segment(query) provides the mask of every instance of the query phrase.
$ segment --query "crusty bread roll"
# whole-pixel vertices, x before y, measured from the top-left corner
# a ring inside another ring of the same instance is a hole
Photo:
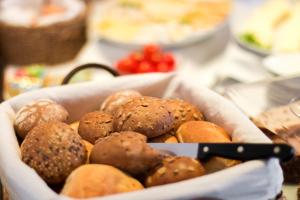
[[[113,132],[113,117],[109,114],[99,111],[94,111],[96,112],[91,112],[84,115],[80,120],[78,130],[79,135],[84,139],[88,141],[93,144],[94,144],[96,140],[102,137],[106,137],[107,136]]]
[[[133,175],[139,175],[145,173],[149,169],[160,163],[162,159],[160,152],[153,149],[146,143],[146,138],[144,135],[134,132],[128,131],[126,132],[114,133],[104,138],[100,138],[95,144],[91,154],[90,161],[91,163],[104,164],[110,165],[118,168]]]
[[[228,159],[220,157],[212,157],[202,162],[202,163],[205,169],[207,174],[222,170],[223,169],[225,169],[231,167],[240,163],[240,161]]]
[[[68,125],[61,122],[47,122],[39,125],[35,127],[30,131],[25,139],[21,145],[21,156],[23,161],[32,168],[49,184],[57,184],[62,183],[69,174],[76,168],[81,165],[86,163],[87,157],[87,152],[86,148],[79,135]]]
[[[119,108],[114,116],[114,127],[116,131],[135,131],[141,133],[145,135],[149,138],[156,137],[167,133],[171,131],[174,122],[174,118],[168,107],[166,103],[160,99],[152,97],[136,97],[130,101]]]
[[[47,122],[54,121],[58,121],[65,122],[67,119],[69,115],[65,108],[53,101],[49,99],[42,99],[35,101],[24,106],[17,112],[14,123],[14,126],[17,133],[23,140],[27,134],[31,129],[40,124]]]
[[[204,175],[205,174],[205,170],[201,163],[198,161],[194,159],[187,157],[169,157],[164,159],[162,165],[152,170],[146,179],[145,184],[146,187],[148,187],[172,183],[192,178]]]
[[[172,113],[174,117],[174,123],[172,132],[176,133],[177,130],[180,126],[182,124],[185,122],[189,121],[193,121],[204,120],[204,116],[203,115],[197,107],[187,102],[180,99],[167,99],[166,102],[170,108]]]
[[[61,194],[74,198],[87,198],[100,196],[104,196],[114,194],[127,192],[139,190],[143,189],[143,185],[135,179],[127,175],[121,171],[111,166],[107,165],[92,164],[88,164],[80,167],[73,171],[67,179],[65,184],[62,190]]]
[[[176,136],[180,143],[181,142],[192,143],[205,142],[222,143],[227,142],[231,142],[230,137],[223,128],[217,125],[210,122],[204,121],[188,121],[190,122],[186,122],[180,126],[176,133]]]
[[[125,104],[131,100],[133,98],[142,96],[140,93],[134,90],[123,90],[125,91],[120,91],[113,94],[107,97],[103,102],[100,108],[100,110],[111,114],[115,114],[113,113],[121,106]]]
[[[147,141],[150,143],[178,143],[178,141],[176,137],[170,134],[166,134],[153,138],[151,138]]]

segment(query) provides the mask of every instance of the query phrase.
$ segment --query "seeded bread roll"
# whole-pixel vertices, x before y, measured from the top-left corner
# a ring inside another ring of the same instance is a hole
[[[79,123],[78,132],[81,137],[86,140],[93,144],[94,144],[97,139],[108,136],[109,135],[113,132],[113,117],[109,114],[103,113],[105,112],[96,111],[94,112],[88,113],[84,115],[81,119]]]
[[[179,142],[192,143],[207,142],[222,143],[227,142],[231,142],[230,136],[227,133],[223,128],[213,123],[205,121],[188,121],[190,122],[186,122],[180,126],[176,133],[176,136],[179,141]]]
[[[30,131],[21,146],[21,152],[22,160],[31,167],[49,184],[57,184],[62,183],[65,179],[71,172],[73,170],[79,166],[86,163],[87,157],[87,152],[86,148],[79,135],[68,125],[61,122],[48,122],[37,126]]]
[[[203,115],[197,107],[187,102],[180,99],[168,99],[166,101],[169,106],[174,117],[174,123],[172,132],[175,133],[181,124],[188,121],[193,121],[204,120],[204,116]]]
[[[74,198],[88,198],[100,196],[104,196],[114,194],[127,192],[139,190],[143,189],[143,185],[135,179],[127,175],[121,171],[111,166],[106,165],[92,164],[88,164],[80,167],[73,171],[67,179],[65,184],[61,193],[64,195]]]
[[[165,102],[157,98],[151,97],[141,97],[139,98],[135,98],[130,101],[119,108],[114,116],[114,127],[116,131],[135,131],[143,134],[149,138],[156,137],[168,133],[173,128],[174,118],[168,107]]]
[[[65,122],[67,119],[69,115],[65,108],[53,101],[49,99],[42,99],[35,101],[24,106],[17,112],[16,117],[14,122],[14,126],[17,133],[23,140],[27,134],[30,130],[36,126],[46,122],[54,121],[58,121]]]
[[[139,92],[132,90],[126,90],[118,92],[117,92],[107,97],[102,104],[100,108],[100,110],[111,114],[115,114],[113,113],[121,106],[125,104],[131,100],[133,98],[142,96]]]
[[[162,155],[157,151],[151,148],[146,142],[146,137],[143,135],[135,132],[127,131],[126,132],[114,133],[107,137],[99,139],[93,147],[90,159],[91,163],[111,165],[131,174],[132,175],[139,175],[145,173],[149,169],[160,163],[162,159]]]
[[[178,143],[178,141],[176,137],[170,134],[166,134],[153,138],[149,139],[148,142],[153,143]]]
[[[162,165],[153,170],[146,179],[145,184],[146,187],[148,187],[172,183],[204,175],[205,174],[205,170],[200,162],[194,159],[187,157],[169,157],[164,159]]]

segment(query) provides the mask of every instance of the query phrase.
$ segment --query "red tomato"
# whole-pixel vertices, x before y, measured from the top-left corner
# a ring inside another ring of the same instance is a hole
[[[144,73],[155,72],[155,69],[151,63],[144,61],[142,61],[138,67],[136,71],[138,73]]]
[[[165,53],[167,54],[164,54],[163,61],[170,66],[174,67],[175,65],[175,60],[173,55],[169,53]]]
[[[117,69],[121,72],[130,73],[128,72],[133,72],[133,71],[135,67],[135,63],[130,59],[128,58],[127,58],[120,60],[117,64]]]
[[[149,59],[152,63],[156,64],[162,61],[163,57],[163,55],[162,54],[157,52],[158,53],[153,53]]]
[[[158,64],[157,67],[157,71],[160,72],[167,72],[171,71],[170,66],[166,63],[162,62]]]
[[[129,56],[130,59],[135,62],[139,62],[143,61],[144,57],[142,53],[138,52],[133,52],[135,53],[131,53]]]
[[[152,54],[156,53],[160,53],[161,51],[160,47],[158,45],[152,44],[151,44],[144,46],[143,51],[143,52],[146,58],[147,57],[151,57]]]

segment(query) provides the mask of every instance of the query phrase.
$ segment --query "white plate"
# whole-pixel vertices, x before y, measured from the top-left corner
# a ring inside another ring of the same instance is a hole
[[[294,54],[286,54],[269,56],[263,60],[263,66],[268,70],[273,73],[277,75],[286,76],[300,74],[300,53],[296,53]]]

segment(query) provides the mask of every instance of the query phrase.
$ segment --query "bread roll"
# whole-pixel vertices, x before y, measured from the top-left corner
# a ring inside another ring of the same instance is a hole
[[[120,107],[128,102],[133,98],[142,96],[140,93],[134,90],[125,90],[123,91],[117,92],[107,97],[103,102],[100,108],[100,110],[111,114],[115,114],[113,113]]]
[[[217,125],[210,122],[204,121],[190,121],[185,123],[180,126],[176,133],[176,136],[179,141],[179,142],[192,143],[197,143],[201,142],[205,143],[206,142],[218,143],[231,142],[230,137],[223,128]]]
[[[149,139],[148,142],[151,143],[178,143],[178,141],[176,137],[170,134],[166,134],[153,138]]]
[[[87,157],[87,152],[86,148],[79,135],[68,125],[61,122],[47,122],[39,125],[33,128],[28,134],[21,146],[21,156],[23,161],[32,168],[49,184],[57,184],[62,183],[65,179],[71,172],[73,170],[79,166],[86,163]]]
[[[162,165],[153,170],[146,179],[145,184],[146,187],[148,187],[172,183],[192,178],[204,175],[205,174],[205,170],[200,162],[194,159],[187,157],[169,157],[164,159]]]
[[[24,106],[17,112],[14,123],[14,126],[18,136],[24,139],[27,134],[31,129],[40,124],[47,122],[54,121],[58,121],[65,122],[67,119],[69,115],[65,108],[53,101],[49,99],[42,99],[35,101]]]
[[[106,137],[107,136],[113,132],[113,117],[109,114],[103,113],[105,112],[96,111],[95,112],[91,112],[84,115],[80,120],[78,130],[79,135],[84,139],[88,141],[93,144],[94,144],[96,140],[102,137]]]
[[[127,132],[114,133],[107,137],[99,139],[93,147],[90,159],[91,163],[104,164],[110,165],[118,168],[133,175],[139,175],[145,173],[149,169],[153,167],[161,162],[162,158],[161,154],[157,151],[151,148],[146,142],[146,138],[144,135],[134,132],[127,131]]]
[[[125,104],[118,110],[114,116],[114,127],[116,131],[135,131],[143,134],[150,138],[156,137],[167,133],[171,131],[174,122],[174,118],[167,105],[165,102],[157,98],[151,97],[138,97],[140,98],[135,98]]]
[[[223,169],[225,169],[231,167],[240,163],[241,163],[240,161],[228,159],[220,157],[212,157],[207,160],[203,161],[202,163],[205,169],[207,174],[219,171]]]
[[[143,189],[143,185],[135,179],[127,175],[121,171],[111,166],[105,165],[92,164],[88,164],[80,167],[73,171],[67,179],[65,184],[62,190],[61,194],[68,196],[72,198],[88,198],[100,196],[104,196],[114,194],[127,192],[139,190]]]
[[[175,133],[182,123],[189,121],[193,121],[204,120],[204,116],[203,115],[198,108],[191,104],[180,99],[168,99],[166,101],[169,106],[174,117],[174,121],[173,130],[171,130]]]

